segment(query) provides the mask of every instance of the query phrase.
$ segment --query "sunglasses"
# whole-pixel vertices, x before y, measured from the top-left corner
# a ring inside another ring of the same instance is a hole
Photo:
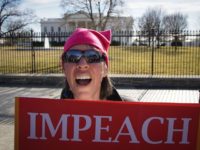
[[[97,51],[96,51],[92,49],[86,50],[84,51],[73,49],[71,50],[70,50],[64,53],[62,57],[62,60],[65,62],[74,63],[78,63],[82,57],[84,57],[87,63],[99,63],[105,60],[105,55],[104,53],[102,54]]]

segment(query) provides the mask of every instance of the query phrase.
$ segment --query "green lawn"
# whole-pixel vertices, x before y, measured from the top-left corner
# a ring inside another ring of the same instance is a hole
[[[118,48],[114,47],[110,50],[111,65],[110,70],[111,68],[111,72],[116,73],[137,74],[151,74],[153,71],[153,74],[162,75],[200,75],[200,47],[181,47],[176,50],[172,47],[162,47],[158,49],[154,49],[154,53],[152,53],[152,48],[142,47],[125,47],[124,49],[119,47]]]
[[[114,46],[109,49],[110,62],[109,67],[110,73],[117,74],[117,73],[124,74],[144,74],[165,75],[200,75],[200,47],[180,47],[175,51],[175,47],[161,47],[158,49],[154,49],[154,53],[152,53],[152,48],[145,47],[139,46]],[[28,73],[32,72],[41,73],[60,73],[62,70],[60,66],[60,58],[62,51],[62,47],[55,47],[51,50],[37,49],[33,52],[30,50],[24,50],[19,48],[13,47],[0,47],[0,73]]]

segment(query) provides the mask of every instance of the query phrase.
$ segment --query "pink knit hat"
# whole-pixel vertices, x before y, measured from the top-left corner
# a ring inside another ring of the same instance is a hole
[[[64,52],[68,51],[70,48],[76,45],[86,44],[89,45],[96,47],[101,52],[106,54],[106,63],[108,66],[108,51],[111,41],[111,30],[109,30],[98,32],[99,31],[83,28],[77,28],[72,34],[66,41],[64,47]]]

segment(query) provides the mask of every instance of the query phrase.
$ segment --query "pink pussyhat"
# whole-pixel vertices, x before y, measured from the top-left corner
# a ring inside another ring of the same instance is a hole
[[[93,46],[97,48],[101,52],[106,54],[106,63],[108,67],[108,51],[111,41],[111,30],[109,30],[98,32],[99,31],[83,28],[77,28],[72,34],[66,41],[64,47],[64,52],[68,51],[70,48],[76,45],[80,45],[85,44]]]

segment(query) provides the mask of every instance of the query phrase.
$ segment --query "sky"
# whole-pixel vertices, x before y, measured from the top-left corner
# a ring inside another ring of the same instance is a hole
[[[180,12],[183,14],[188,16],[188,29],[191,30],[196,30],[200,29],[200,0],[124,0],[125,2],[122,13],[123,16],[131,16],[136,20],[143,15],[148,8],[153,8],[157,7],[160,8],[165,11],[166,14],[172,14],[170,13]],[[44,18],[61,18],[63,15],[63,10],[60,6],[60,0],[23,0],[23,2],[21,6],[23,8],[27,8],[32,9],[37,16],[37,17],[41,19]],[[39,24],[35,24],[30,26],[35,31],[40,31],[40,26]]]

